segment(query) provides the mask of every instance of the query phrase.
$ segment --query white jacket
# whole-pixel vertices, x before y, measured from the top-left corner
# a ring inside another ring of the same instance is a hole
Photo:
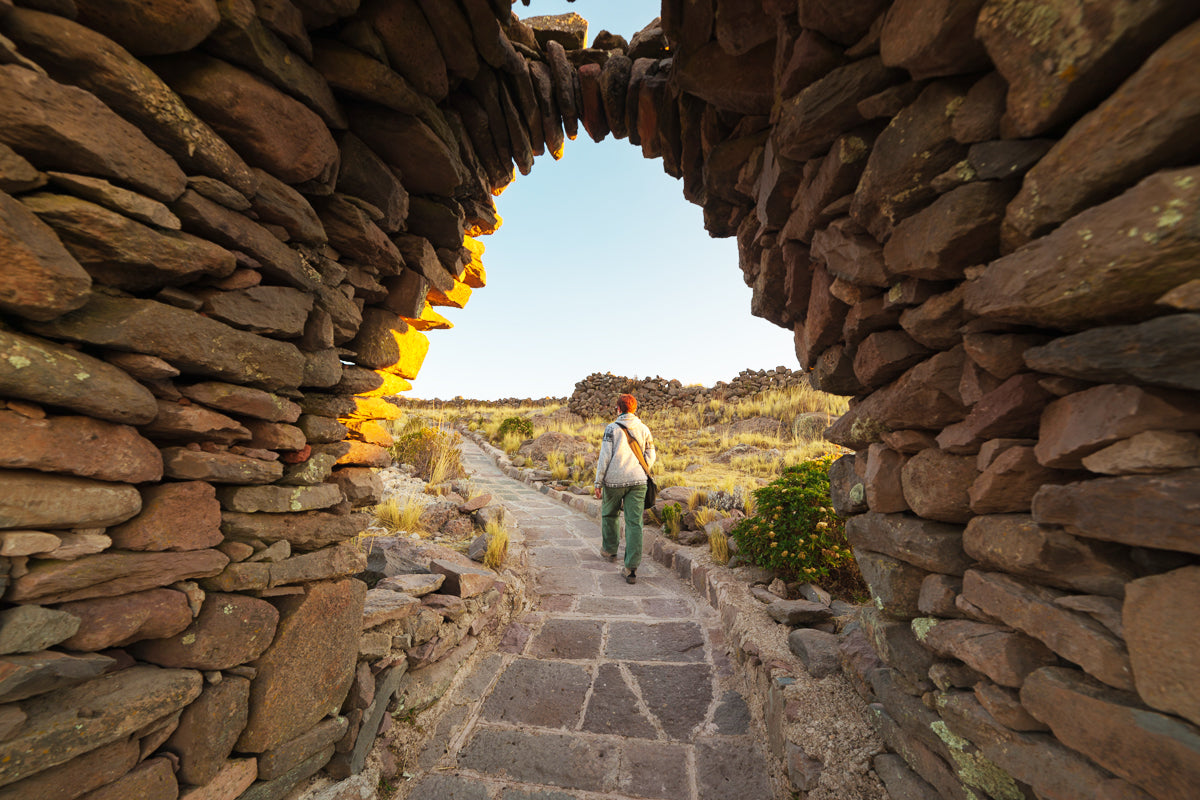
[[[646,474],[630,446],[625,433],[618,424],[624,425],[638,442],[642,449],[647,465],[652,468],[656,459],[656,451],[650,430],[635,414],[626,413],[618,416],[614,422],[607,425],[604,431],[594,482],[596,487],[604,486],[616,488],[646,484]]]

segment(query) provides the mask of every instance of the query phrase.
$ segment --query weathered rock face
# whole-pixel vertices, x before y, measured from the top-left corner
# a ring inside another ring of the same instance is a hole
[[[1194,596],[1200,416],[1196,399],[1200,258],[1197,48],[1199,6],[1188,2],[943,0],[663,3],[661,23],[625,44],[580,53],[579,20],[519,24],[506,1],[0,2],[0,456],[1,571],[9,628],[0,667],[4,703],[20,703],[25,720],[6,715],[0,791],[165,797],[202,787],[211,796],[271,796],[337,755],[334,771],[359,769],[403,668],[380,672],[374,703],[348,698],[362,624],[361,557],[346,542],[364,527],[374,484],[364,470],[389,463],[386,434],[370,421],[398,415],[383,395],[406,388],[425,358],[438,304],[461,307],[485,283],[477,237],[498,227],[494,196],[545,151],[561,158],[565,136],[624,137],[678,178],[713,236],[736,237],[752,312],[793,333],[802,370],[747,373],[709,390],[595,374],[576,386],[571,411],[607,415],[617,394],[632,390],[646,407],[680,407],[802,382],[858,398],[826,435],[858,452],[838,464],[838,499],[877,600],[866,626],[880,656],[906,683],[873,681],[884,737],[901,754],[880,772],[896,797],[927,783],[949,798],[979,792],[978,758],[1001,786],[1047,797],[1182,796],[1195,782],[1198,666],[1195,637],[1180,604]],[[490,576],[464,573],[436,603],[373,601],[371,615],[405,626],[419,664],[449,652],[460,640],[436,636],[442,618],[495,594]],[[136,663],[107,675],[108,648],[120,648]]]

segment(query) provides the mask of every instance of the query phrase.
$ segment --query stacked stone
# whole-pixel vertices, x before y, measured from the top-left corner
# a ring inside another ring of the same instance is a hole
[[[624,108],[602,103],[608,125],[684,180],[684,196],[702,206],[710,234],[737,237],[744,279],[754,290],[751,311],[794,332],[798,359],[819,389],[857,397],[827,436],[856,451],[837,464],[838,505],[876,602],[864,624],[886,666],[867,675],[879,731],[912,771],[883,760],[878,768],[897,796],[1186,797],[1200,776],[1200,643],[1188,615],[1200,592],[1196,515],[1200,486],[1200,374],[1196,370],[1200,324],[1200,171],[1195,124],[1200,115],[1200,6],[1150,2],[1127,14],[1111,2],[1095,15],[1066,0],[1040,4],[1036,13],[999,0],[958,3],[921,0],[779,3],[666,0],[661,23],[671,56],[606,62],[599,85],[626,84]]]
[[[639,379],[613,375],[612,373],[593,373],[577,383],[567,405],[571,411],[585,417],[606,416],[610,414],[616,399],[621,393],[630,393],[638,398],[640,408],[655,410],[703,405],[713,400],[729,402],[755,396],[764,392],[805,384],[808,380],[804,371],[794,371],[781,366],[771,370],[744,370],[728,382],[718,382],[712,387],[684,385],[678,380],[659,377]]]
[[[358,3],[80,0],[50,4],[0,2],[0,245],[6,266],[0,294],[0,588],[0,797],[278,798],[324,765],[345,742],[369,748],[351,736],[343,706],[362,652],[364,554],[349,541],[364,528],[382,487],[372,468],[391,463],[383,420],[400,412],[382,397],[409,387],[427,351],[426,330],[446,326],[433,307],[462,305],[485,280],[477,236],[496,228],[491,181],[484,179],[457,105],[475,95],[502,106],[537,111],[529,69],[500,26],[514,24],[507,2],[377,2],[356,12]]]

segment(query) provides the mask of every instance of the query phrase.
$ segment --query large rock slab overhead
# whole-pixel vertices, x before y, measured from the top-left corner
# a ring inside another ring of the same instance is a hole
[[[86,306],[39,328],[44,334],[116,349],[153,354],[166,359],[185,372],[273,389],[298,386],[303,379],[303,358],[296,346],[242,331],[195,313],[151,300],[95,294]]]
[[[1157,45],[1197,15],[1195,7],[1164,0],[1145,2],[1118,2],[1109,7],[1093,7],[1079,0],[1052,0],[1034,7],[1009,3],[1004,0],[989,0],[981,10],[975,33],[1009,85],[1005,121],[1006,133],[1016,138],[1034,136],[1085,111],[1118,85]]]
[[[991,319],[1063,330],[1076,330],[1100,324],[1136,321],[1154,313],[1156,301],[1166,292],[1197,277],[1197,260],[1200,256],[1200,167],[1158,172],[1112,200],[1078,214],[1052,232],[989,264],[980,277],[967,283],[964,304],[968,312]]]
[[[387,163],[399,169],[406,189],[413,193],[452,196],[455,190],[465,179],[467,172],[458,155],[456,146],[452,147],[419,118],[381,108],[358,107],[350,111],[351,130]]]
[[[249,720],[236,745],[241,752],[263,752],[295,737],[313,726],[331,710],[340,706],[352,682],[358,650],[366,586],[355,578],[310,584],[303,595],[284,596],[275,602],[280,618],[274,642],[253,665],[258,672],[251,686]]]
[[[75,3],[81,22],[110,36],[131,51],[141,56],[160,55],[188,50],[202,42],[218,25],[220,18],[215,0],[167,0],[148,8],[136,0],[84,0]]]
[[[260,167],[288,183],[302,183],[307,181],[332,182],[337,167],[338,151],[330,131],[316,113],[257,76],[214,58],[190,55],[172,63],[161,72],[168,83],[200,117],[244,156],[250,165]]]
[[[67,195],[38,193],[23,197],[22,202],[44,222],[51,226],[72,255],[99,283],[131,291],[143,291],[192,282],[206,276],[225,277],[234,271],[236,264],[234,255],[220,246],[186,233],[152,227],[93,203]]]
[[[120,117],[89,92],[57,83],[38,73],[15,64],[0,65],[0,142],[42,167],[115,179],[161,201],[169,201],[179,196],[186,186],[186,177],[174,160],[151,142],[141,131]]]
[[[84,304],[91,287],[91,277],[60,242],[53,232],[23,205],[7,194],[0,192],[0,246],[6,254],[5,280],[0,289],[0,310],[35,320],[49,320]]]
[[[242,158],[204,122],[200,120],[152,70],[111,39],[95,31],[60,16],[22,8],[11,10],[5,20],[4,34],[18,43],[24,53],[37,60],[55,80],[77,86],[90,92],[143,131],[148,138],[168,153],[188,172],[209,176],[227,184],[246,196],[253,195],[256,181]]]
[[[1150,171],[1190,163],[1195,155],[1193,132],[1200,118],[1200,77],[1195,69],[1194,55],[1200,46],[1200,22],[1175,35],[1101,105],[1078,121],[1028,173],[1005,218],[1005,243],[1011,248],[1044,234],[1082,210],[1125,190]],[[1142,8],[1172,6],[1162,2],[1140,4]]]

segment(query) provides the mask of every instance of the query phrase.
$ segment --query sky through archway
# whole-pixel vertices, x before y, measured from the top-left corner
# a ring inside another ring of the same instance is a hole
[[[706,385],[731,378],[744,368],[797,367],[790,332],[749,314],[751,291],[742,281],[735,239],[711,239],[703,229],[702,210],[683,199],[682,183],[663,173],[661,160],[644,160],[640,149],[610,136],[600,143],[593,143],[581,126],[578,139],[567,142],[563,160],[556,162],[547,154],[538,158],[530,175],[519,176],[495,202],[505,224],[495,234],[481,238],[489,284],[473,294],[465,309],[437,308],[456,327],[430,332],[430,352],[409,396],[426,399],[567,396],[575,382],[597,371],[640,377],[658,375]],[[658,3],[646,0],[533,0],[529,6],[513,5],[520,17],[575,11],[589,20],[589,42],[602,28],[629,38],[658,15]]]

